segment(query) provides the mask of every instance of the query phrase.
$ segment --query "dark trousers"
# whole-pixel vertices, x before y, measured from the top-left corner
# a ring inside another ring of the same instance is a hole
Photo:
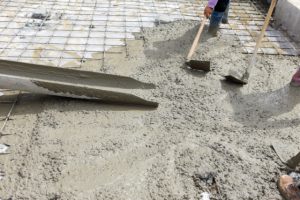
[[[215,7],[210,19],[209,32],[210,33],[214,35],[216,34],[219,28],[219,26],[221,22],[222,18],[226,18],[227,20],[228,16],[230,0],[219,0],[216,6]]]

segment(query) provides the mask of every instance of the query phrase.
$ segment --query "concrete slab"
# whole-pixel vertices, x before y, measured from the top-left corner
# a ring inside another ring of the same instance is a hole
[[[280,0],[282,1],[278,1],[278,3],[276,7],[275,16],[276,21],[278,25],[279,25],[284,29],[285,29],[292,39],[297,40],[295,41],[300,41],[300,33],[299,35],[300,29],[300,25],[299,27],[300,21],[300,0]]]

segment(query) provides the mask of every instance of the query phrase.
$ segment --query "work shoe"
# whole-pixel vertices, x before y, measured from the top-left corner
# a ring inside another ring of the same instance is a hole
[[[287,175],[282,175],[284,176],[281,176],[278,182],[278,187],[281,194],[286,200],[300,200],[300,184],[295,182],[292,177]]]
[[[290,83],[292,86],[299,87],[300,85],[300,68],[298,68],[297,72],[294,74]]]
[[[218,34],[219,26],[213,27],[210,26],[208,29],[208,31],[207,31],[210,36],[215,37],[218,35],[217,32]]]
[[[227,18],[222,18],[222,22],[221,20],[222,24],[228,24],[229,22]]]

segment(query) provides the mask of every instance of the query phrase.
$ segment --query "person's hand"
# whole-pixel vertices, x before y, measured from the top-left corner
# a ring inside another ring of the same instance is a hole
[[[213,11],[213,9],[208,6],[206,6],[204,10],[204,16],[207,18],[209,18],[211,15]]]

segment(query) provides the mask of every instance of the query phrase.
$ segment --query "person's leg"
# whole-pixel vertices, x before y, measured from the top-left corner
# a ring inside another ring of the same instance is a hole
[[[211,16],[209,28],[208,32],[213,35],[216,35],[219,28],[219,26],[224,15],[224,13],[229,4],[229,0],[219,0],[216,6],[215,7],[213,12]]]
[[[228,24],[229,9],[230,7],[230,0],[229,2],[223,16],[222,21],[223,24]]]
[[[208,32],[212,35],[216,35],[219,28],[220,23],[224,14],[224,12],[218,12],[214,10],[211,16],[210,21]]]

